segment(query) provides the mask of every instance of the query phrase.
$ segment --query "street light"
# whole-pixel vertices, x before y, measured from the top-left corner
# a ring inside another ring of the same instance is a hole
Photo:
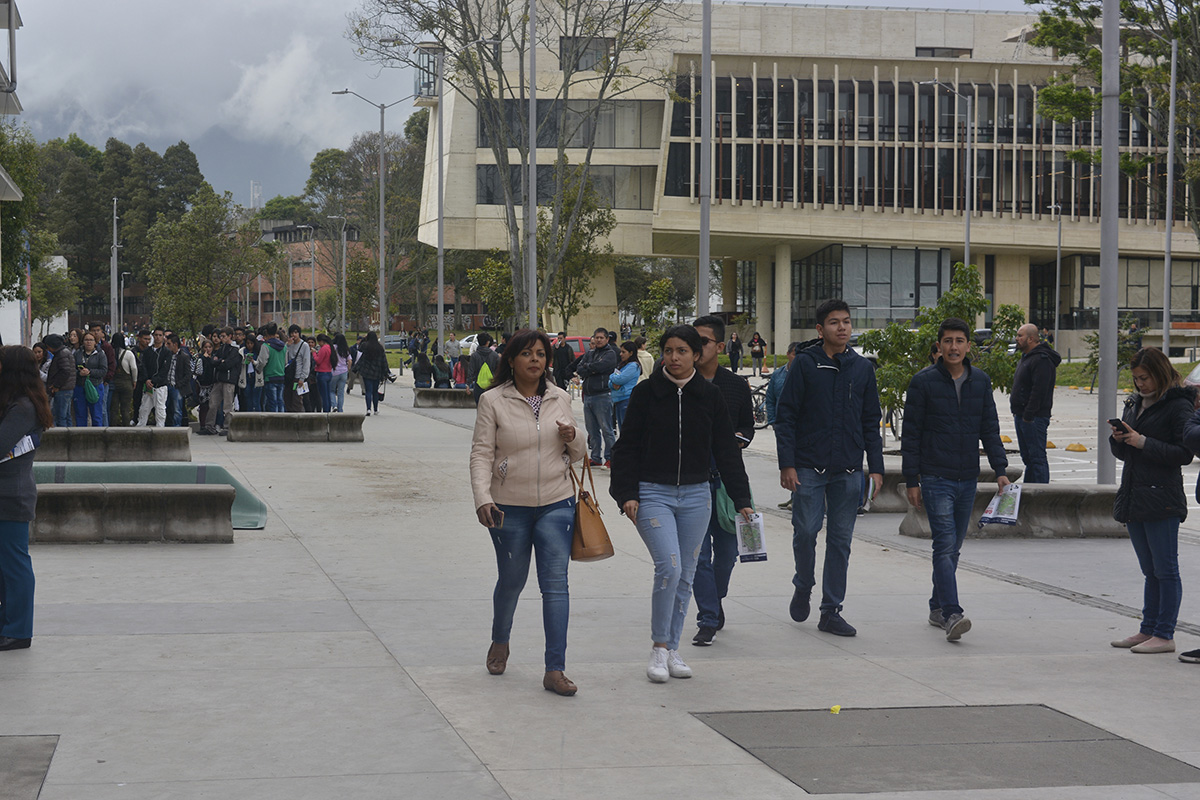
[[[1060,204],[1056,203],[1048,206],[1048,210],[1053,210],[1057,216],[1056,274],[1054,308],[1054,343],[1056,350],[1059,343],[1060,298],[1061,284],[1061,258],[1062,226],[1062,208]]]
[[[343,216],[329,215],[329,219],[339,219],[342,221],[341,232],[341,245],[342,249],[341,258],[340,291],[340,322],[339,329],[344,335],[346,327],[345,301],[346,297],[346,266],[347,268],[346,239],[347,219]]]
[[[921,81],[920,85],[935,85],[946,89],[966,101],[966,159],[968,163],[968,173],[964,239],[964,266],[970,266],[970,227],[973,210],[973,200],[975,188],[975,166],[972,154],[973,130],[973,91],[965,93],[945,82],[938,80]]]
[[[384,193],[385,189],[385,109],[411,99],[416,95],[411,95],[388,104],[376,103],[347,88],[339,91],[332,91],[334,95],[352,95],[379,109],[380,115],[380,129],[378,163],[379,200],[378,219],[378,240],[379,254],[378,279],[379,283],[378,290],[380,337],[385,334],[384,317],[387,312],[385,270],[385,255],[384,251],[385,239]]]
[[[119,330],[123,330],[124,322],[124,310],[125,288],[125,276],[133,274],[131,272],[125,271],[120,273],[120,286],[119,309],[119,327],[113,329],[114,334]]]

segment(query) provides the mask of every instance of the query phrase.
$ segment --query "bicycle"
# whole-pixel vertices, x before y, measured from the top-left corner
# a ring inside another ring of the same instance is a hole
[[[886,439],[886,429],[890,428],[893,436],[896,441],[900,440],[902,432],[903,420],[903,407],[897,408],[889,409],[884,416],[885,428],[884,436]]]
[[[751,392],[752,406],[755,430],[760,430],[768,427],[768,419],[766,407],[766,395],[768,384],[764,384]]]

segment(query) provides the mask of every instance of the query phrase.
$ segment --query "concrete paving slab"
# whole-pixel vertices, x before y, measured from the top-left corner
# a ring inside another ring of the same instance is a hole
[[[5,800],[37,800],[46,774],[50,766],[58,740],[57,736],[11,736],[0,736],[0,791]]]
[[[295,631],[321,632],[361,630],[364,626],[351,607],[343,601],[285,602],[260,601],[256,602],[182,603],[163,602],[136,604],[50,604],[39,608],[36,617],[39,628],[52,635],[132,635],[185,633],[200,634]]]

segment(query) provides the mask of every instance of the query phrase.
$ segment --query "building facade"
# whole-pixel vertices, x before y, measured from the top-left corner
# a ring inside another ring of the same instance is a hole
[[[713,5],[711,255],[722,262],[721,311],[750,316],[778,352],[791,340],[811,335],[817,303],[841,295],[852,305],[860,329],[909,320],[948,287],[952,265],[963,259],[968,197],[972,208],[969,248],[993,308],[1015,303],[1039,326],[1062,329],[1060,348],[1083,349],[1082,333],[1097,326],[1099,298],[1099,167],[1070,158],[1069,152],[1100,148],[1100,117],[1063,126],[1039,114],[1038,89],[1065,69],[1060,62],[1024,42],[1037,17],[1022,13],[734,4]],[[618,218],[611,242],[619,255],[694,257],[699,253],[700,21],[698,4],[677,37],[651,52],[644,69],[671,76],[605,102],[596,124],[593,181]],[[1123,154],[1158,157],[1141,176],[1121,179],[1119,305],[1150,331],[1161,329],[1166,195],[1165,140],[1123,111],[1119,135]],[[448,248],[504,249],[506,240],[495,158],[469,101],[447,91],[445,229]],[[1191,344],[1189,325],[1200,322],[1200,248],[1184,217],[1187,187],[1177,184],[1171,302],[1176,345]],[[616,325],[616,291],[610,274],[602,276],[578,329]],[[435,241],[436,131],[430,130],[421,240]],[[557,54],[538,51],[539,84],[552,86]],[[576,100],[561,109],[548,100],[538,116],[566,118]],[[1061,221],[1062,260],[1055,261]],[[1055,309],[1055,274],[1062,275]]]

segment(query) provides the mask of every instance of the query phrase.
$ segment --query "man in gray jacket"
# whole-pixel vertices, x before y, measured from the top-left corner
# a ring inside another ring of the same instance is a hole
[[[285,370],[285,411],[295,413],[303,413],[303,395],[297,391],[301,387],[307,388],[307,379],[309,375],[311,362],[311,350],[301,336],[302,330],[299,325],[294,324],[289,327],[286,348],[287,366]]]

